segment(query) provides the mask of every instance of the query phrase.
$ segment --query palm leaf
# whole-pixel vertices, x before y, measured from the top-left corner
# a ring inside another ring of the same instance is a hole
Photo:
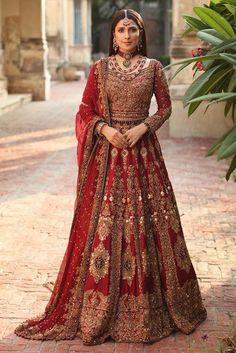
[[[222,98],[222,100],[232,100],[236,99],[236,93],[215,93],[211,94],[203,95],[202,96],[191,99],[188,103],[198,102],[201,101],[205,100],[218,99]]]
[[[204,23],[198,19],[192,16],[190,16],[184,15],[183,18],[189,27],[193,30],[197,31],[208,28],[205,23]]]
[[[210,56],[211,55],[217,53],[219,53],[231,48],[236,47],[236,36],[233,38],[231,38],[226,40],[221,44],[220,44],[213,49],[209,51]]]
[[[212,76],[214,72],[218,70],[218,68],[219,67],[215,66],[202,74],[196,79],[194,81],[189,87],[186,91],[184,96],[183,99],[183,103],[185,103],[195,97],[204,85],[208,82],[210,77]]]
[[[220,160],[224,159],[233,155],[236,154],[236,126],[234,127],[233,127],[228,135],[224,140],[221,145],[219,149],[217,159]]]
[[[219,54],[215,54],[213,55],[199,56],[197,57],[189,58],[176,62],[170,64],[164,67],[164,70],[172,66],[177,65],[185,64],[186,63],[191,64],[191,63],[200,61],[201,62],[211,60],[217,60],[222,59]]]
[[[218,54],[225,59],[225,60],[231,64],[236,65],[236,55],[232,54],[220,53],[222,54]]]
[[[220,33],[222,33],[226,38],[230,38],[234,36],[234,31],[232,27],[228,21],[225,18],[215,11],[209,8],[203,7],[194,7],[193,9],[196,14],[200,17],[202,21]]]
[[[234,71],[233,75],[232,75],[230,80],[229,83],[227,90],[229,92],[233,91],[233,90],[236,86],[236,71]]]
[[[185,64],[184,64],[176,70],[172,77],[171,76],[170,80],[173,80],[177,74],[190,64],[187,63]]]
[[[227,181],[229,180],[230,176],[232,173],[236,168],[236,154],[235,154],[232,160],[229,168],[227,172],[225,177]]]
[[[222,43],[222,39],[220,39],[214,35],[210,34],[212,33],[207,33],[204,29],[203,31],[199,31],[197,34],[197,38],[198,37],[202,40],[209,43],[214,45],[218,45]]]
[[[225,138],[229,135],[232,129],[229,130],[215,142],[207,152],[206,157],[213,155],[220,147]]]

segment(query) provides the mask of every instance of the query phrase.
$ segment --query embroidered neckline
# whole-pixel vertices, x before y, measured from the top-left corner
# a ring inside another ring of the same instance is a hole
[[[146,64],[147,60],[147,57],[143,56],[139,65],[134,71],[130,72],[121,72],[123,71],[121,67],[117,68],[115,64],[115,62],[116,60],[114,55],[112,55],[108,60],[108,68],[111,72],[115,74],[115,76],[121,79],[122,80],[131,80],[136,77],[145,70],[149,68],[151,65],[151,59],[148,66],[146,67],[142,67]]]

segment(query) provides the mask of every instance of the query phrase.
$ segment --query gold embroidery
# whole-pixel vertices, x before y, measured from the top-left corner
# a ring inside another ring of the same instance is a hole
[[[121,151],[121,154],[123,158],[124,168],[125,170],[127,167],[127,160],[128,154],[129,154],[127,149],[125,148],[124,147]]]
[[[103,244],[104,243],[100,243],[95,249],[92,253],[91,257],[91,261],[89,270],[93,277],[95,282],[98,283],[102,277],[103,278],[108,272],[109,260],[110,258],[108,250],[106,250]]]
[[[97,230],[99,235],[99,239],[102,241],[104,241],[107,237],[110,232],[111,232],[111,228],[113,223],[113,217],[110,212],[109,205],[107,202],[100,216],[98,224],[98,228]],[[104,199],[105,201],[107,198],[105,194]]]
[[[79,206],[84,199],[84,196],[88,197],[85,212],[90,212],[90,221],[85,235],[81,217],[77,212],[72,224],[72,230],[82,234],[74,254],[79,260],[77,266],[71,267],[71,284],[68,277],[64,283],[66,289],[70,289],[65,305],[58,306],[65,292],[59,287],[54,301],[39,318],[51,317],[52,325],[50,329],[44,330],[38,325],[29,328],[26,322],[17,329],[17,335],[28,338],[49,340],[72,339],[77,336],[86,344],[102,344],[109,335],[118,342],[152,342],[169,335],[175,328],[189,334],[195,326],[206,318],[206,311],[203,305],[197,279],[189,257],[186,263],[187,250],[184,246],[177,205],[165,167],[159,143],[155,135],[146,135],[131,149],[127,148],[128,154],[112,147],[107,171],[107,160],[109,151],[109,144],[104,137],[100,139],[97,146],[96,159],[91,158],[91,145],[85,152],[82,173],[84,182],[79,195]],[[127,84],[127,89],[119,90],[122,86],[120,80],[110,73],[108,79],[108,89],[110,97],[114,99],[112,108],[114,113],[121,112],[121,119],[142,116],[147,113],[152,93],[153,70],[151,66]],[[100,61],[95,71],[100,92],[99,98],[106,111],[103,76],[105,70]],[[113,123],[119,129],[125,131],[138,122],[127,123],[123,122]],[[92,179],[86,172],[86,166],[89,160],[94,163]],[[87,281],[89,271],[98,285],[90,288]],[[88,128],[88,143],[92,142],[93,125]],[[180,269],[186,270],[186,276],[182,276]],[[105,182],[105,193],[101,193]],[[116,98],[119,91],[121,100]],[[178,241],[172,243],[176,236]],[[73,265],[74,257],[69,264]]]
[[[130,245],[128,245],[122,257],[122,278],[126,280],[127,280],[128,285],[131,286],[132,281],[134,277],[135,271],[135,258],[132,254],[131,252]]]
[[[191,268],[191,262],[188,251],[187,252],[186,244],[183,238],[179,235],[178,237],[177,235],[177,239],[174,246],[174,250],[176,258],[177,263],[179,267],[187,272],[189,272]]]
[[[113,169],[114,165],[114,161],[118,154],[118,151],[116,147],[113,147],[111,150],[112,159],[111,162],[111,169]]]

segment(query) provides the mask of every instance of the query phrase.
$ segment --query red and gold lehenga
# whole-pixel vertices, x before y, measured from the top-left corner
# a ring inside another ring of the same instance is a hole
[[[169,335],[175,330],[188,335],[208,316],[202,300],[197,278],[185,242],[177,205],[171,183],[166,169],[158,139],[155,132],[171,115],[171,103],[166,79],[159,61],[145,58],[146,62],[142,69],[127,73],[121,72],[114,64],[114,56],[99,60],[92,66],[76,118],[76,125],[78,168],[77,190],[74,214],[67,248],[59,270],[51,296],[43,314],[23,322],[14,331],[18,336],[39,340],[59,340],[81,338],[84,344],[90,345],[102,343],[109,336],[117,342],[153,342]],[[104,136],[97,136],[94,129],[98,121],[105,121],[122,132],[144,121],[148,123],[149,129],[133,147],[119,149],[110,144]],[[149,117],[150,101],[154,92],[159,110]],[[109,113],[108,102],[110,106],[110,117]]]

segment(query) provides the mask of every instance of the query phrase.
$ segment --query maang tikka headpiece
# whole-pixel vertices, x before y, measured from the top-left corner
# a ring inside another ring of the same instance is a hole
[[[123,25],[126,26],[128,26],[130,23],[130,21],[127,15],[127,9],[123,10],[125,11],[125,17],[123,21]]]

